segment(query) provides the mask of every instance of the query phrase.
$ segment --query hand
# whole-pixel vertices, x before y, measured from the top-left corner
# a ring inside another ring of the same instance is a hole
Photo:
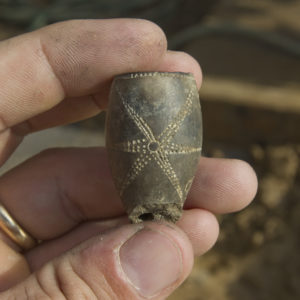
[[[218,225],[214,215],[236,211],[248,205],[256,193],[257,179],[251,167],[244,162],[236,160],[201,158],[198,171],[187,200],[181,220],[175,225],[147,222],[141,226],[129,224],[110,176],[104,149],[99,148],[55,149],[45,151],[0,177],[0,201],[24,229],[43,243],[22,255],[18,248],[4,233],[0,233],[0,291],[0,299],[143,299],[147,298],[164,299],[188,276],[192,268],[194,255],[201,255],[214,245],[218,235]],[[116,19],[108,20],[71,21],[56,24],[0,43],[0,161],[2,165],[26,135],[34,131],[72,122],[95,115],[106,108],[111,80],[115,75],[127,72],[150,70],[193,72],[199,88],[201,83],[201,71],[196,61],[185,53],[166,51],[166,38],[157,26],[147,21],[137,20]]]

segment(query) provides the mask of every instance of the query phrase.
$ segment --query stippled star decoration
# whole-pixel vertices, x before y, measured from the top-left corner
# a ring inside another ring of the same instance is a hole
[[[184,120],[192,111],[192,102],[193,90],[190,91],[185,102],[175,117],[159,135],[156,137],[150,127],[144,119],[136,113],[134,109],[130,105],[124,98],[119,90],[117,91],[128,114],[145,138],[128,141],[114,145],[112,149],[129,153],[136,153],[138,155],[121,184],[120,191],[121,196],[125,190],[137,177],[151,160],[155,161],[162,171],[167,177],[176,191],[180,199],[182,200],[183,194],[178,178],[168,158],[169,155],[180,154],[187,154],[195,152],[201,152],[201,148],[178,144],[171,142]]]

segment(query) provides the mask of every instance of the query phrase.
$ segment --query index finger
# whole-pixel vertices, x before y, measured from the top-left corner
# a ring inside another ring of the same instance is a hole
[[[72,21],[54,24],[37,31],[20,36],[0,43],[0,104],[0,132],[14,125],[50,109],[67,97],[87,95],[104,88],[107,83],[115,74],[140,70],[153,70],[160,62],[166,52],[166,39],[161,29],[151,22],[134,19],[116,19],[112,20],[102,20]]]

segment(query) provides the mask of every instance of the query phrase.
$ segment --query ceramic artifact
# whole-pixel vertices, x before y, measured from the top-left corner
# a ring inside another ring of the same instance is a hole
[[[106,142],[112,176],[126,210],[131,221],[136,223],[148,220],[163,220],[175,222],[180,218],[184,202],[193,180],[201,152],[202,140],[202,119],[198,92],[193,75],[188,73],[148,72],[140,72],[120,75],[115,78],[112,84],[106,123]]]

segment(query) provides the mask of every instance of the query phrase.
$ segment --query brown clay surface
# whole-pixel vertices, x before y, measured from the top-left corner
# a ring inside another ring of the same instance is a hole
[[[177,222],[181,216],[182,208],[193,179],[201,153],[202,145],[202,117],[199,102],[199,96],[195,80],[191,74],[175,72],[140,72],[120,75],[115,78],[112,84],[106,122],[106,144],[112,176],[129,218],[133,223],[137,223],[148,220]]]

